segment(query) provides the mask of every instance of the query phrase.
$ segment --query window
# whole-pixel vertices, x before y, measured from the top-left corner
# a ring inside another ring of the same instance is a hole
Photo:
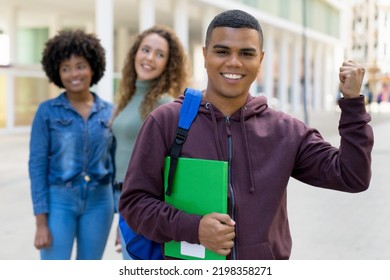
[[[6,66],[10,64],[10,48],[9,44],[10,44],[9,40],[9,36],[5,34],[0,33],[0,66]]]

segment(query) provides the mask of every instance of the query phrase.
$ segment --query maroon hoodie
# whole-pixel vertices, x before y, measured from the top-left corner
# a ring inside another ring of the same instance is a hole
[[[271,109],[267,106],[265,97],[248,97],[246,105],[228,118],[210,104],[202,101],[199,112],[190,129],[182,151],[182,157],[188,157],[229,161],[229,214],[236,223],[236,235],[230,259],[289,259],[292,245],[288,220],[286,198],[288,181],[291,176],[305,183],[319,187],[354,193],[367,190],[371,177],[371,152],[373,145],[373,130],[367,123],[372,119],[366,112],[363,97],[340,100],[341,116],[339,126],[341,140],[339,148],[333,147],[323,139],[318,131],[307,126],[301,121],[285,113]],[[119,207],[120,212],[132,229],[155,241],[162,243],[173,240],[199,244],[198,235],[198,228],[201,216],[185,213],[176,209],[164,202],[163,177],[164,159],[168,154],[176,132],[179,112],[183,98],[182,95],[178,100],[161,106],[151,113],[145,121],[137,139],[127,172]]]

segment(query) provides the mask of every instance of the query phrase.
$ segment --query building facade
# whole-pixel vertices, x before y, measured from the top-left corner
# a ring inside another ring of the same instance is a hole
[[[186,48],[192,63],[194,87],[203,88],[207,81],[203,65],[202,48],[208,24],[217,13],[227,9],[242,9],[254,15],[263,26],[265,55],[259,77],[252,87],[251,92],[255,95],[263,94],[268,97],[269,104],[277,109],[301,116],[303,111],[333,110],[338,87],[338,69],[344,58],[346,29],[343,21],[350,10],[349,1],[325,0],[218,0],[66,0],[0,0],[0,133],[28,131],[39,102],[58,95],[60,90],[49,84],[40,66],[41,54],[46,40],[65,28],[81,28],[89,32],[95,32],[101,40],[106,50],[107,60],[107,67],[103,80],[93,89],[104,99],[112,101],[116,90],[123,61],[134,34],[156,23],[169,25],[176,31]]]
[[[352,12],[351,40],[348,46],[347,51],[350,57],[364,65],[368,71],[367,80],[369,84],[370,88],[374,95],[378,95],[382,90],[390,85],[390,1],[386,0],[354,0],[352,8]]]

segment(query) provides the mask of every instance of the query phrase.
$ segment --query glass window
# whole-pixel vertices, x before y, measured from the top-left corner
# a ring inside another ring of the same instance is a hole
[[[10,64],[10,47],[9,36],[5,34],[1,34],[1,30],[0,33],[0,66],[6,66]]]
[[[36,64],[40,64],[43,49],[46,42],[48,38],[48,28],[19,28],[17,34],[17,63],[22,64],[28,64],[32,65]]]
[[[39,104],[43,101],[49,99],[49,87],[47,79],[48,78],[17,77],[15,80],[14,103],[14,112],[15,126],[31,126],[34,116]]]
[[[7,90],[6,92],[7,87],[6,76],[4,75],[0,75],[0,128],[5,128],[6,126],[6,113],[7,95]]]

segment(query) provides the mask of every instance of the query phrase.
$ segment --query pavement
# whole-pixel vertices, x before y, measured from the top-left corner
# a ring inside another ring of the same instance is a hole
[[[388,181],[390,156],[390,113],[377,111],[372,113],[372,122],[375,138],[375,143],[372,155],[372,179],[370,187],[366,192],[355,194],[349,194],[312,187],[292,179],[289,184],[288,191],[288,207],[293,244],[291,259],[300,260],[390,260],[390,190]],[[27,165],[29,148],[29,133],[24,133],[0,134],[0,260],[39,260],[39,254],[33,245],[35,230],[35,220],[33,216]],[[339,143],[337,131],[339,111],[328,112],[310,113],[308,118],[310,126],[315,127],[320,131],[326,140],[335,145]],[[105,260],[121,260],[121,255],[116,252],[114,244],[117,219],[116,215],[103,258]]]

